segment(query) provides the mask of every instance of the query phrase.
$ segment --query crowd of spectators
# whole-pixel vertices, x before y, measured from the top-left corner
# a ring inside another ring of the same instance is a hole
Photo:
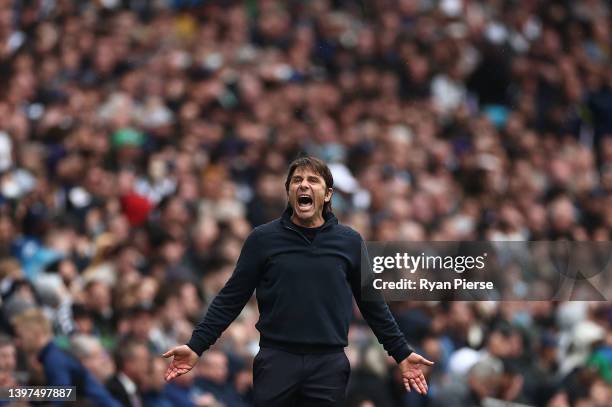
[[[368,240],[388,241],[525,240],[610,240],[612,227],[612,8],[606,0],[234,0],[0,0],[0,292],[1,296],[0,387],[41,384],[77,385],[80,405],[249,407],[252,360],[258,349],[257,310],[254,298],[193,371],[167,384],[162,377],[167,363],[158,356],[171,346],[185,342],[211,300],[231,274],[243,241],[253,227],[279,216],[286,204],[284,181],[287,164],[302,152],[328,161],[335,179],[334,213]],[[437,363],[428,375],[429,395],[404,392],[396,369],[356,312],[347,351],[352,367],[347,406],[367,407],[496,405],[493,399],[546,407],[604,407],[612,397],[612,309],[609,302],[392,302],[401,329],[418,352]]]

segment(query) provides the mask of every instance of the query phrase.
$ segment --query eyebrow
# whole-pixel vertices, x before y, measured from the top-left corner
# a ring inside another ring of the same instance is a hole
[[[318,180],[323,179],[319,176],[315,175],[308,175],[307,178],[310,179],[314,179]],[[290,178],[293,179],[303,179],[304,177],[300,175],[294,175]]]

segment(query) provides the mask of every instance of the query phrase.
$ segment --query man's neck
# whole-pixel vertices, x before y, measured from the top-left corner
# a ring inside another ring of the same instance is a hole
[[[35,354],[39,355],[52,341],[52,337],[44,335],[38,338],[38,341],[35,348]]]

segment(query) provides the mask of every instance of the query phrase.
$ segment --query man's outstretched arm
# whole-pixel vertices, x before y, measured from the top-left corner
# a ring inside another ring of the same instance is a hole
[[[200,355],[212,345],[229,325],[239,314],[252,295],[259,281],[262,251],[258,243],[257,231],[253,231],[247,238],[244,244],[235,269],[231,277],[223,288],[213,300],[205,316],[193,331],[191,339],[186,345],[178,346],[166,352],[163,356],[167,358],[173,356],[174,358],[166,373],[166,380],[170,380],[189,371],[195,365]]]
[[[434,364],[415,352],[408,344],[383,298],[381,292],[375,292],[372,300],[363,300],[362,295],[362,289],[373,290],[370,284],[362,288],[361,279],[361,249],[367,252],[364,241],[359,236],[359,243],[360,251],[358,255],[359,260],[355,262],[356,266],[352,269],[350,284],[358,307],[362,315],[387,353],[395,359],[401,369],[404,385],[409,392],[411,388],[424,395],[428,389],[422,369],[425,366],[430,366]]]

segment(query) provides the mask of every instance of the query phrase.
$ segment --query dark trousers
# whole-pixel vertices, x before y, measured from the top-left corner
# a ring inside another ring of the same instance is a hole
[[[344,406],[346,387],[350,372],[350,364],[344,352],[321,354],[295,354],[275,349],[262,347],[255,358],[253,367],[254,381],[253,392],[255,407],[340,407]]]

